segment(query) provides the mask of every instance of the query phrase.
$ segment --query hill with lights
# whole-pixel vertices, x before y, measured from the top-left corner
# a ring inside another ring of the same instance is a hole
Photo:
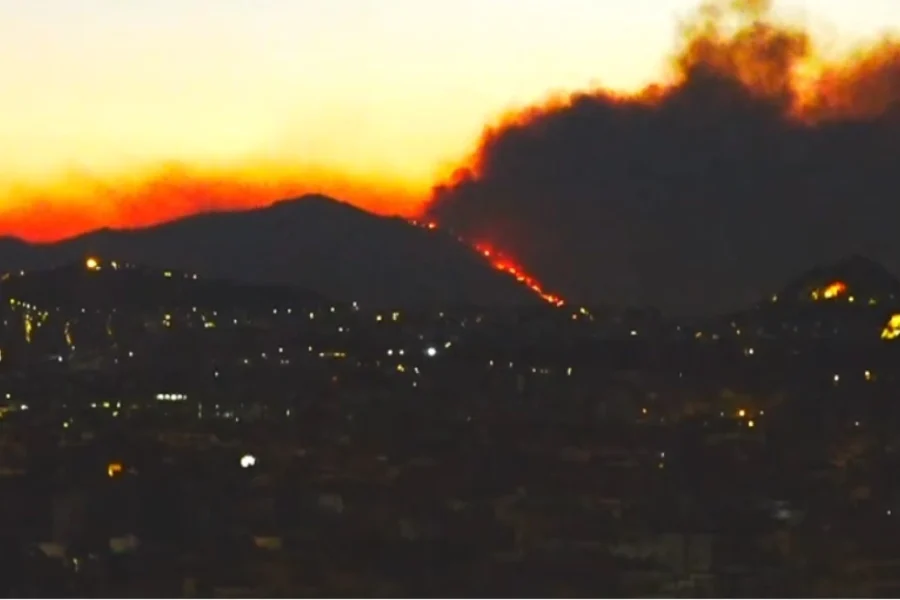
[[[867,306],[895,306],[900,300],[900,281],[881,265],[867,258],[859,256],[852,256],[846,259],[830,265],[814,268],[788,283],[776,297],[779,302],[804,304],[831,301],[831,304],[863,304]]]
[[[499,260],[436,227],[420,227],[399,218],[380,217],[322,195],[280,201],[266,208],[196,215],[153,227],[129,230],[102,230],[52,244],[29,244],[16,239],[0,239],[0,269],[12,272],[44,270],[83,262],[86,257],[114,258],[123,263],[196,274],[212,279],[267,285],[289,286],[314,291],[336,300],[368,307],[534,306],[553,298],[509,259]]]
[[[205,309],[231,309],[238,308],[252,311],[271,310],[281,307],[297,310],[314,310],[335,303],[314,292],[283,285],[255,285],[201,277],[195,273],[157,269],[99,257],[89,257],[83,261],[70,263],[46,270],[13,272],[3,275],[0,290],[7,301],[21,302],[39,307],[56,307],[64,309],[117,309],[137,308],[154,309],[162,307],[193,307]]]
[[[784,287],[749,310],[729,315],[726,319],[740,327],[763,332],[770,338],[784,339],[833,340],[872,342],[900,337],[900,282],[883,266],[865,257],[852,256],[838,262],[813,268],[790,281]]]

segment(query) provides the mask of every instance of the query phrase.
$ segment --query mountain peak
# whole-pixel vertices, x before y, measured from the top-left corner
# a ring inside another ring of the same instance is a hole
[[[315,210],[323,212],[351,211],[358,212],[366,212],[344,201],[321,194],[306,194],[298,197],[288,198],[279,200],[270,205],[268,208],[274,210],[281,210],[290,209]]]
[[[876,261],[868,257],[858,254],[853,254],[839,261],[835,264],[835,268],[847,269],[854,271],[869,272],[883,274],[889,274],[889,271],[882,265]]]
[[[21,247],[0,245],[0,264],[6,270],[40,270],[93,256],[112,257],[124,262],[167,270],[195,273],[210,278],[256,284],[280,284],[309,289],[336,300],[386,307],[535,304],[539,298],[507,273],[501,273],[466,246],[449,236],[430,234],[397,218],[385,218],[324,195],[314,194],[278,201],[267,207],[242,211],[207,213],[139,229],[93,232],[54,244]]]
[[[854,254],[831,264],[818,266],[804,273],[787,285],[780,295],[784,297],[806,301],[815,296],[814,292],[825,288],[839,282],[847,290],[846,294],[848,298],[858,296],[877,301],[881,299],[900,300],[900,282],[881,264],[867,257],[858,254]]]

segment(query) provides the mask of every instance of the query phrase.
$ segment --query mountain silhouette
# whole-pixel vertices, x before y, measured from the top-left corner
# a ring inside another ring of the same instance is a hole
[[[508,275],[494,270],[479,254],[445,233],[416,227],[399,218],[377,216],[326,196],[312,195],[278,202],[268,207],[243,211],[205,213],[142,229],[115,230],[104,229],[52,244],[30,244],[15,238],[0,239],[0,267],[7,271],[46,269],[77,262],[91,256],[155,268],[197,273],[205,277],[249,283],[291,285],[311,290],[335,300],[377,307],[418,307],[465,305],[490,306],[523,305],[540,303],[538,298]]]
[[[838,282],[847,288],[838,297],[843,300],[853,299],[873,305],[889,304],[893,305],[900,301],[900,281],[883,266],[875,261],[861,255],[853,255],[831,264],[818,266],[805,272],[788,283],[777,296],[789,302],[814,302],[813,293]]]

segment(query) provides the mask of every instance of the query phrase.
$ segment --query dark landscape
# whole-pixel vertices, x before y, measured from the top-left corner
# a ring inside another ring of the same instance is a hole
[[[49,245],[31,245],[15,239],[0,240],[0,263],[11,269],[45,269],[83,260],[88,256],[115,257],[122,262],[197,273],[226,280],[302,287],[345,301],[357,300],[369,306],[435,305],[501,305],[535,304],[534,295],[495,273],[476,252],[445,232],[412,225],[401,219],[378,217],[328,197],[312,196],[278,202],[269,207],[241,212],[203,214],[140,230],[103,230]]]
[[[675,46],[655,79],[641,71],[629,92],[585,84],[580,67],[611,64],[630,77],[660,40],[655,17],[639,5],[537,0],[519,6],[419,4],[304,2],[260,10],[258,3],[106,3],[67,6],[53,18],[0,6],[0,38],[12,45],[3,62],[29,61],[0,72],[0,140],[8,150],[0,169],[0,259],[0,597],[463,598],[745,598],[900,597],[900,203],[900,39],[888,35],[839,53],[765,0],[712,0],[678,22]],[[867,31],[897,12],[860,0],[826,5]],[[535,77],[564,91],[521,106]],[[466,152],[459,154],[467,122],[478,124]],[[52,163],[62,179],[40,175]],[[488,105],[507,111],[484,120]]]
[[[495,267],[451,234],[398,220],[380,220],[320,198],[234,215],[208,215],[147,230],[102,232],[50,246],[9,245],[1,259],[19,268],[2,275],[3,326],[0,332],[0,492],[5,508],[2,526],[5,553],[17,562],[3,582],[7,596],[701,596],[892,595],[897,589],[888,566],[900,559],[896,520],[900,414],[893,401],[900,389],[900,283],[887,270],[863,256],[816,266],[762,296],[755,305],[706,319],[671,317],[651,309],[544,302],[521,278]],[[276,213],[350,218],[376,243],[382,228],[398,229],[389,249],[401,264],[374,275],[391,294],[367,295],[345,271],[360,264],[343,258],[344,277],[354,286],[318,292],[328,250],[300,261],[306,245],[298,243],[293,272],[254,263],[255,250],[210,275],[199,269],[215,256],[239,255],[255,229]],[[432,277],[407,285],[391,278],[418,265],[444,264]],[[204,245],[189,253],[184,243],[205,227]],[[446,272],[459,273],[451,287],[438,277]]]

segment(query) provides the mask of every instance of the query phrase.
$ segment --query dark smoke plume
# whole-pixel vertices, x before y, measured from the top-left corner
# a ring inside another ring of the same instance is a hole
[[[487,241],[518,259],[549,288],[560,290],[570,301],[588,304],[654,305],[670,311],[701,312],[737,308],[779,288],[787,279],[810,267],[857,253],[879,260],[897,273],[900,267],[900,45],[886,39],[837,63],[819,58],[811,38],[804,30],[779,23],[763,1],[706,4],[685,28],[681,47],[675,52],[672,81],[630,96],[595,90],[522,111],[485,131],[472,159],[435,190],[428,210],[431,217],[468,238]]]

